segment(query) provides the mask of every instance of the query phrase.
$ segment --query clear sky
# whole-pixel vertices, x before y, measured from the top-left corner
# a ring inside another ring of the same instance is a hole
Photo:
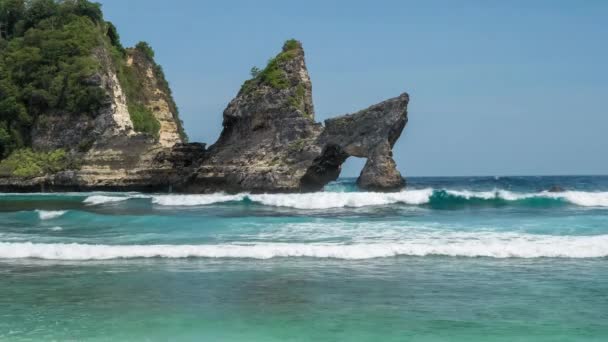
[[[191,141],[213,143],[220,133],[223,109],[236,93],[254,65],[263,67],[268,59],[277,53],[286,39],[295,38],[303,42],[312,81],[317,120],[356,111],[406,91],[410,94],[409,123],[395,149],[395,160],[405,176],[589,174],[608,174],[608,1],[561,1],[555,0],[513,1],[347,1],[313,0],[301,1],[101,0],[106,18],[117,25],[124,45],[131,46],[141,40],[149,41],[169,80]],[[348,161],[343,175],[358,175],[360,163]]]

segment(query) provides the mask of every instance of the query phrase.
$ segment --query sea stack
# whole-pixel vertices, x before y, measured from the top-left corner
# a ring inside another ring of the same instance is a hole
[[[284,45],[281,52],[270,60],[266,68],[255,73],[252,79],[246,81],[224,112],[223,130],[217,142],[210,147],[207,155],[193,174],[186,178],[179,188],[186,192],[213,192],[218,191],[241,192],[297,192],[321,190],[327,183],[338,178],[343,163],[350,156],[367,158],[366,164],[358,180],[358,185],[364,189],[378,191],[393,191],[403,189],[405,183],[392,157],[392,148],[406,125],[409,96],[404,94],[356,113],[326,120],[325,127],[314,121],[315,114],[312,99],[312,86],[306,66],[302,44],[295,40],[289,40]]]

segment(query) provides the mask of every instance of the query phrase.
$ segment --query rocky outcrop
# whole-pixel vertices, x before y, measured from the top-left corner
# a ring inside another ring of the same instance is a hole
[[[299,42],[288,41],[279,55],[270,61],[267,67],[252,79],[246,82],[224,112],[223,130],[219,139],[209,150],[198,169],[180,184],[179,189],[188,192],[211,192],[218,191],[241,192],[296,192],[321,190],[325,184],[338,178],[343,162],[350,156],[367,158],[367,162],[358,180],[359,186],[365,189],[381,191],[400,190],[405,184],[392,157],[392,149],[407,122],[407,105],[410,97],[406,94],[370,107],[357,113],[327,120],[324,127],[314,121],[314,109],[312,103],[312,85],[306,68],[303,49]]]
[[[298,189],[299,180],[304,174],[309,163],[321,151],[314,141],[322,133],[322,126],[314,122],[314,109],[312,103],[312,88],[304,60],[304,52],[299,42],[287,42],[280,54],[270,61],[266,69],[244,84],[235,99],[231,101],[224,112],[223,130],[218,141],[209,148],[208,155],[196,172],[182,184],[181,189],[190,192],[237,191],[270,192],[294,191]]]
[[[93,115],[75,115],[67,113],[48,113],[39,117],[32,130],[32,148],[38,151],[66,150],[81,165],[79,169],[60,172],[56,174],[30,179],[8,178],[0,178],[0,191],[56,191],[113,190],[136,191],[165,191],[169,189],[175,173],[172,161],[156,158],[163,153],[170,153],[174,145],[183,143],[183,135],[176,108],[165,80],[150,57],[136,49],[128,49],[126,53],[127,61],[126,65],[138,81],[137,90],[138,102],[151,112],[160,125],[158,136],[135,131],[129,109],[127,96],[119,80],[118,67],[106,47],[95,48],[94,56],[101,66],[98,72],[92,76],[88,82],[103,89],[106,95],[106,99],[100,109]]]
[[[0,191],[120,190],[139,191],[169,191],[194,193],[225,192],[300,192],[321,190],[325,184],[338,178],[343,163],[351,156],[368,159],[357,182],[361,188],[376,191],[394,191],[404,187],[405,183],[392,156],[392,149],[407,123],[408,94],[403,94],[355,113],[326,120],[324,125],[316,122],[312,96],[312,86],[305,62],[304,50],[299,42],[292,40],[285,43],[281,52],[269,62],[265,69],[252,71],[253,78],[245,82],[235,98],[229,103],[223,114],[223,130],[218,140],[206,150],[205,144],[185,143],[176,108],[162,74],[150,58],[135,50],[127,50],[127,64],[141,81],[137,101],[150,111],[161,125],[158,136],[136,132],[130,118],[128,101],[108,53],[102,49],[97,54],[104,71],[91,79],[108,93],[108,101],[95,117],[74,119],[60,115],[51,116],[46,122],[37,122],[33,141],[36,149],[68,148],[81,156],[82,169],[26,180],[0,179]]]
[[[399,189],[405,186],[405,182],[398,170],[392,156],[392,149],[407,122],[407,106],[410,98],[406,93],[400,96],[377,104],[356,113],[326,120],[324,132],[315,143],[323,147],[322,152],[313,162],[301,182],[302,189],[315,190],[322,188],[328,181],[334,180],[339,176],[341,164],[349,157],[368,158],[366,163],[357,182],[362,189],[385,191]]]

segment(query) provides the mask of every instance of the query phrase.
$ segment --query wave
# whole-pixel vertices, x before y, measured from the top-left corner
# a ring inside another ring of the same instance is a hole
[[[222,193],[208,194],[152,195],[136,194],[126,194],[118,196],[106,195],[90,195],[83,202],[90,205],[98,205],[126,201],[132,199],[150,199],[154,204],[162,206],[202,206],[220,203],[237,202],[251,202],[267,206],[284,207],[298,209],[307,209],[356,208],[370,206],[401,204],[417,206],[426,205],[432,208],[447,208],[467,206],[494,206],[517,205],[542,207],[568,204],[585,207],[608,207],[608,192],[567,191],[558,193],[546,192],[522,193],[505,190],[479,191],[438,189],[427,188],[407,190],[393,193],[365,192],[324,192],[293,194],[250,194],[244,193],[231,195]]]
[[[93,195],[89,196],[84,199],[83,203],[91,205],[98,205],[102,204],[119,202],[126,201],[132,199],[142,199],[150,198],[150,196],[141,194],[126,194],[121,196],[103,195]]]
[[[383,205],[398,203],[413,205],[420,205],[428,202],[428,200],[433,193],[433,189],[424,189],[420,190],[410,190],[394,193],[356,192],[324,192],[297,194],[246,194],[228,195],[220,193],[216,194],[194,195],[158,195],[153,197],[152,202],[159,205],[168,206],[196,206],[227,202],[244,201],[249,201],[267,206],[286,207],[298,209],[323,209],[347,207],[359,207]]]
[[[35,210],[38,214],[40,220],[49,220],[57,218],[63,216],[68,211],[53,211],[39,210]]]
[[[481,191],[453,190],[435,190],[427,187],[427,189],[409,190],[393,193],[361,192],[323,192],[299,194],[261,194],[257,195],[247,194],[228,195],[224,194],[186,195],[157,195],[152,197],[153,203],[164,206],[198,206],[218,203],[240,201],[249,201],[269,206],[286,207],[298,209],[324,209],[350,207],[354,208],[361,207],[396,204],[417,205],[428,205],[434,208],[446,208],[462,206],[499,205],[512,205],[545,206],[569,204],[587,207],[608,207],[608,192],[594,192],[570,191],[559,193],[542,192],[534,193],[518,193],[505,190]]]
[[[447,237],[439,239],[415,239],[407,241],[346,244],[265,243],[248,244],[188,245],[98,245],[76,244],[49,244],[25,242],[16,243],[0,242],[0,259],[13,259],[30,258],[56,260],[99,260],[149,258],[219,258],[264,259],[283,257],[329,258],[351,260],[406,256],[486,257],[495,258],[599,258],[608,257],[608,235],[588,236],[557,236],[522,234],[482,234],[475,238],[468,238]]]

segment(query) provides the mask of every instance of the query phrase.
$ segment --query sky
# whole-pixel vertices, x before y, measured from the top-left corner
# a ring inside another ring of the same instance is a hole
[[[249,75],[252,66],[264,67],[267,60],[277,54],[286,39],[295,38],[302,41],[313,86],[313,97],[317,121],[359,110],[404,92],[410,93],[409,122],[394,149],[395,160],[403,176],[466,176],[608,174],[608,23],[608,1],[543,0],[529,1],[402,1],[341,1],[319,0],[298,1],[114,0],[100,0],[106,18],[116,24],[124,46],[133,46],[139,41],[147,41],[152,45],[170,83],[190,140],[212,144],[220,134],[223,110]],[[364,162],[351,157],[344,166],[343,176],[357,176]]]

